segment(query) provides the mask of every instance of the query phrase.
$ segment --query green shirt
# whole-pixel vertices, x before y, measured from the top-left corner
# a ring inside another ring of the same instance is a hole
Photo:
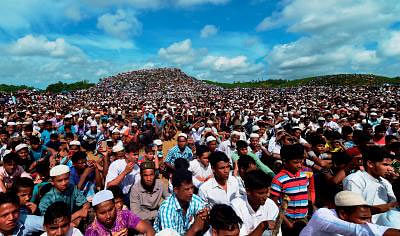
[[[54,187],[50,189],[50,191],[45,194],[41,200],[39,205],[39,209],[41,213],[41,215],[44,215],[48,207],[52,204],[56,202],[61,201],[67,204],[69,208],[71,214],[78,210],[79,210],[79,208],[83,206],[87,201],[86,197],[78,190],[76,186],[72,185],[69,185],[67,189],[63,192],[61,192],[55,188]]]
[[[275,175],[275,173],[266,165],[254,154],[249,152],[247,155],[253,158],[258,168],[264,172],[266,174],[270,175],[272,177],[276,176]],[[234,162],[238,161],[239,160],[239,156],[236,150],[232,155],[231,157]]]

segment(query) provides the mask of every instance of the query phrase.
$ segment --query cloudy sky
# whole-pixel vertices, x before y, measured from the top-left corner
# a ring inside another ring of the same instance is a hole
[[[0,83],[33,85],[40,88],[57,81],[72,82],[84,79],[95,82],[100,78],[120,72],[153,67],[179,67],[189,74],[198,78],[225,82],[275,78],[292,79],[307,76],[336,73],[373,73],[391,76],[400,76],[400,0],[209,0],[3,0],[0,9]]]

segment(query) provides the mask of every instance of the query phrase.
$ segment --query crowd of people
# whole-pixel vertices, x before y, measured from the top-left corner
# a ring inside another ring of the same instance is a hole
[[[12,94],[1,94],[0,115],[0,235],[87,235],[91,236],[158,235],[208,235],[212,236],[311,235],[400,235],[400,125],[400,91],[395,86],[367,87],[306,87],[273,89],[261,88],[247,89],[243,88],[225,89],[207,84],[187,76],[178,69],[152,69],[124,73],[103,79],[93,88],[69,93],[53,94],[34,91],[22,91]],[[165,148],[165,143],[173,143],[173,147]]]

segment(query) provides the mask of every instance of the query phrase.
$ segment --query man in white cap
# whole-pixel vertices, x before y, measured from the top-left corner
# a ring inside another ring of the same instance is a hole
[[[137,215],[128,210],[124,210],[118,211],[115,206],[114,197],[110,190],[102,190],[95,194],[93,198],[92,205],[96,213],[96,219],[88,228],[85,233],[86,236],[101,236],[124,235],[128,235],[128,230],[131,229],[135,230],[142,234],[149,236],[156,235],[154,230],[149,223],[140,219]]]
[[[98,128],[97,122],[96,121],[92,121],[90,124],[90,128],[85,134],[84,138],[88,145],[88,149],[91,151],[93,151],[99,146],[97,145],[103,137],[101,132]]]
[[[217,143],[218,143],[216,138],[213,136],[211,135],[207,137],[206,140],[206,145],[208,146],[209,150],[211,153],[216,151],[217,149]]]
[[[77,187],[70,184],[70,168],[65,165],[57,165],[50,170],[51,184],[54,186],[41,198],[39,205],[39,209],[42,215],[44,215],[48,207],[55,202],[60,201],[65,202],[68,206],[69,209],[72,214],[71,221],[78,225],[81,219],[86,218],[89,207],[90,209],[90,205],[87,201],[86,198]]]
[[[400,231],[383,226],[380,226],[375,224],[371,224],[371,209],[370,207],[360,194],[349,191],[344,191],[337,193],[334,200],[335,202],[335,209],[321,208],[315,212],[306,227],[301,231],[300,236],[326,236],[330,235],[334,236],[339,235],[355,235],[359,236],[382,235],[386,236],[393,235],[400,235]]]
[[[165,163],[168,168],[174,169],[174,164],[175,160],[179,158],[183,158],[189,161],[193,159],[193,154],[191,149],[187,145],[187,135],[184,133],[180,133],[178,136],[177,141],[177,145],[176,145],[169,150],[167,155],[165,159]]]
[[[218,147],[218,149],[226,154],[230,160],[231,165],[233,165],[232,158],[232,154],[235,152],[236,148],[236,143],[240,138],[240,133],[237,131],[233,131],[231,134],[229,139],[220,143]]]

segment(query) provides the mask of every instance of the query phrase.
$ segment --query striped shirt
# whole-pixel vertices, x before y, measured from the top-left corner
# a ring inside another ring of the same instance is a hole
[[[154,224],[154,228],[156,232],[166,229],[172,229],[179,233],[179,235],[183,235],[186,233],[190,226],[194,221],[196,214],[205,207],[205,202],[198,196],[193,194],[192,198],[186,213],[186,216],[183,215],[183,210],[180,205],[175,195],[175,194],[170,195],[165,201],[163,201],[159,209],[158,214],[155,220]]]
[[[176,145],[169,150],[165,160],[165,162],[172,164],[174,164],[175,160],[179,158],[183,158],[189,161],[191,161],[193,158],[193,154],[191,149],[187,146],[185,146],[185,148],[183,152],[179,149],[178,145]]]
[[[306,172],[300,171],[294,175],[287,170],[283,169],[273,178],[271,186],[271,195],[282,198],[284,194],[288,195],[290,199],[286,213],[289,218],[303,218],[307,216],[308,210],[308,201],[309,199],[308,194],[308,190],[309,180]]]

